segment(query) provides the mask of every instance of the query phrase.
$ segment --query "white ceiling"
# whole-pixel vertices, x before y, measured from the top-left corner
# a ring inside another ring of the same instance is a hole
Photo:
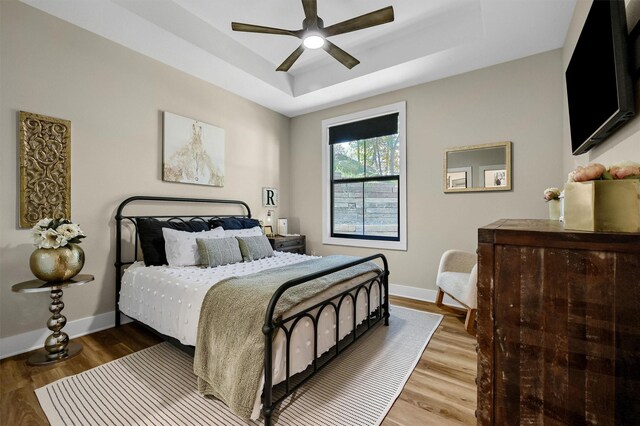
[[[26,3],[125,46],[288,116],[293,116],[481,68],[562,47],[577,0],[318,0],[318,14],[327,26],[391,5],[395,8],[395,22],[333,37],[331,41],[362,62],[350,71],[321,49],[305,51],[288,73],[276,72],[276,68],[301,42],[295,37],[235,32],[229,27],[232,21],[296,30],[301,28],[304,16],[301,0],[21,0]]]

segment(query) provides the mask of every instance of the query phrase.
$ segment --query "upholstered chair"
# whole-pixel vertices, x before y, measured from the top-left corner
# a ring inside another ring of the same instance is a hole
[[[438,289],[436,301],[437,306],[459,313],[463,313],[466,315],[465,322],[465,329],[471,334],[475,334],[475,320],[477,309],[477,254],[460,250],[447,250],[441,258],[436,282]],[[464,306],[464,310],[442,305],[443,297],[445,293],[460,304]]]

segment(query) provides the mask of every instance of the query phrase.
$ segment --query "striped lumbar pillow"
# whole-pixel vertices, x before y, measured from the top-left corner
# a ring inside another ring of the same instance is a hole
[[[236,236],[235,238],[238,240],[240,248],[244,261],[251,261],[273,256],[273,250],[267,238],[263,234],[258,236],[252,236],[244,237]]]
[[[196,239],[201,262],[208,267],[212,267],[234,263],[241,262],[243,261],[238,242],[235,237],[228,237],[226,238],[210,238],[206,239],[200,238]]]

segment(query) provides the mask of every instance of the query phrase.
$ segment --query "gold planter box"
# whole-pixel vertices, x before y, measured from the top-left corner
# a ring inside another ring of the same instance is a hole
[[[635,179],[627,180],[606,180],[575,183],[566,183],[565,188],[564,211],[564,228],[573,230],[627,232],[640,232],[640,180]]]

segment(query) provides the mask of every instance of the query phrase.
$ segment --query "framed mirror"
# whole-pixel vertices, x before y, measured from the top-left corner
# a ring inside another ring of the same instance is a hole
[[[467,146],[445,149],[444,156],[444,193],[467,192],[496,191],[510,191],[512,187],[511,142],[504,142]]]

